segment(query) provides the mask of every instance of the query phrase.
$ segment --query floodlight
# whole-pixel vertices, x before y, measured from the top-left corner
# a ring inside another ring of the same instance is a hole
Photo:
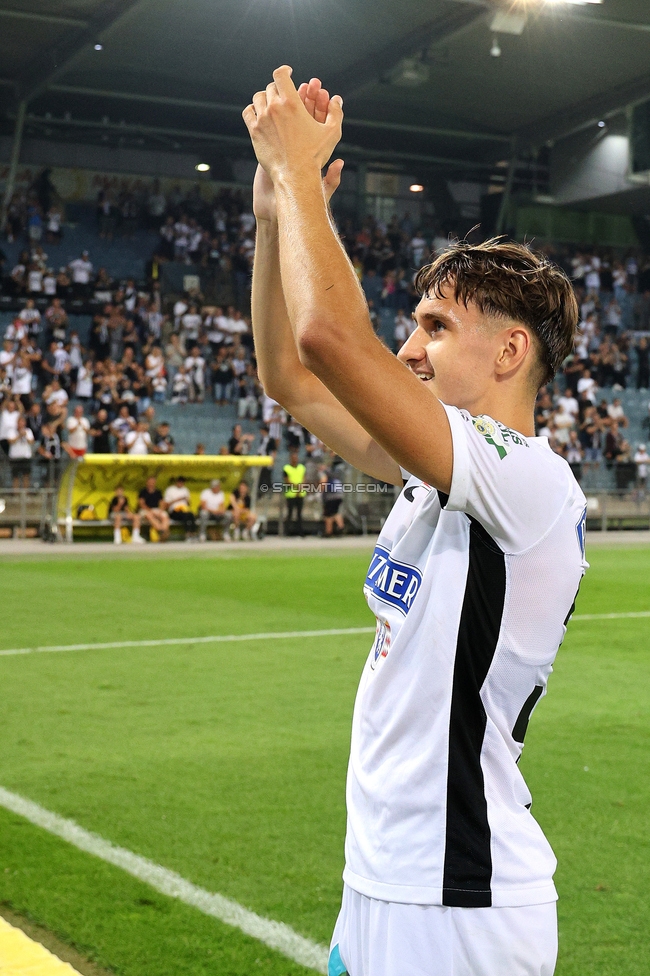
[[[424,191],[424,186],[420,184],[414,184],[410,185],[409,190],[414,193],[419,193]]]
[[[496,58],[500,57],[502,52],[499,43],[497,36],[495,35],[492,41],[492,45],[490,51],[491,56]]]
[[[209,172],[211,167],[208,163],[197,163],[195,167],[197,171],[202,173]]]
[[[602,120],[598,122],[598,127],[600,128],[604,128],[606,125],[605,121]]]
[[[95,43],[94,48],[95,51],[102,51],[103,49],[103,44],[98,42],[99,43]]]

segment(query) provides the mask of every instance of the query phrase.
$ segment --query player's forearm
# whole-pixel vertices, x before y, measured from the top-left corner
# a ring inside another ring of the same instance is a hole
[[[259,377],[267,394],[277,400],[282,401],[286,390],[297,385],[297,381],[304,368],[300,362],[290,321],[287,312],[281,281],[277,223],[269,221],[258,221],[252,285],[252,322]]]
[[[289,317],[303,361],[318,375],[318,359],[328,348],[342,350],[342,345],[352,330],[357,336],[365,330],[369,338],[374,336],[364,295],[350,262],[330,219],[319,174],[315,172],[281,178],[276,185],[279,228],[280,262],[283,292]]]

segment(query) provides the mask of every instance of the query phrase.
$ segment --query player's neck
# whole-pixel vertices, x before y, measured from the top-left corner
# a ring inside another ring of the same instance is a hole
[[[518,432],[527,437],[535,436],[534,408],[535,404],[535,398],[531,396],[522,397],[521,393],[506,391],[501,387],[492,393],[482,397],[469,408],[473,416],[485,415]]]

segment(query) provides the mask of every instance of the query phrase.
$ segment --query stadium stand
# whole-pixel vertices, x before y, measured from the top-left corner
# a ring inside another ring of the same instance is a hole
[[[263,421],[270,427],[280,473],[292,446],[298,446],[309,465],[309,478],[317,479],[316,464],[335,462],[314,439],[265,398],[257,377],[250,325],[250,281],[255,243],[254,217],[240,190],[222,189],[209,201],[197,190],[165,195],[155,186],[149,193],[100,189],[96,205],[52,203],[47,211],[29,191],[16,196],[2,251],[4,259],[0,297],[0,334],[5,338],[0,359],[0,436],[4,458],[2,478],[16,488],[51,484],[53,465],[43,463],[52,453],[63,460],[93,450],[139,453],[248,453],[264,443]],[[552,387],[539,392],[537,428],[568,461],[586,491],[619,491],[645,498],[645,443],[650,440],[648,343],[650,339],[650,260],[642,251],[544,246],[546,253],[572,276],[581,309],[581,324],[575,350]],[[395,351],[408,337],[415,303],[414,270],[444,248],[451,235],[433,223],[422,229],[406,214],[384,222],[368,215],[359,225],[344,215],[340,221],[341,235],[365,291],[376,332]],[[13,399],[34,436],[15,439],[16,418],[6,405]],[[350,523],[357,529],[366,515],[349,505]],[[239,422],[244,438],[238,444],[232,428]]]

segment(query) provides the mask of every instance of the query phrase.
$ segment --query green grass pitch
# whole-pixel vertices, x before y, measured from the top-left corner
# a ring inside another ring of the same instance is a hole
[[[338,908],[343,863],[344,785],[353,698],[371,638],[365,635],[227,644],[202,644],[0,657],[0,784],[106,837],[315,940],[327,944]],[[650,618],[605,622],[574,622],[560,651],[549,691],[531,720],[522,767],[534,797],[533,809],[559,857],[560,976],[647,976],[650,955],[649,742]],[[364,554],[246,555],[227,558],[17,560],[0,563],[0,589],[3,609],[1,647],[364,626],[373,624],[360,591],[368,557]],[[0,808],[0,902],[43,925],[99,963],[124,976],[249,976],[257,972],[283,976],[308,972],[252,939],[157,892]],[[650,549],[593,550],[576,613],[650,610]]]

